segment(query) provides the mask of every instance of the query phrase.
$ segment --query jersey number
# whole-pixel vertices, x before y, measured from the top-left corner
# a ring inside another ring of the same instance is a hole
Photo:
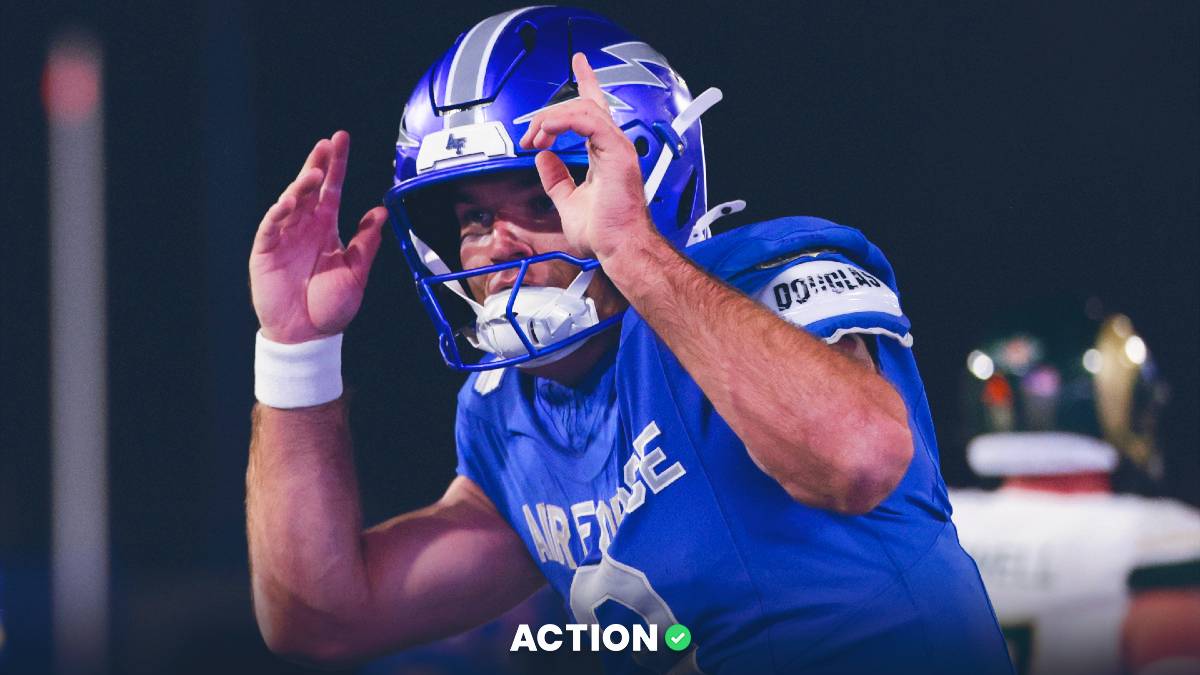
[[[642,571],[603,555],[599,564],[580,567],[573,577],[570,592],[570,606],[576,620],[583,623],[598,624],[597,611],[605,602],[613,601],[638,614],[647,625],[656,625],[660,633],[677,622],[675,616],[661,596],[655,591]],[[672,674],[676,673],[699,672],[691,656],[678,665],[693,664],[690,668],[671,669],[682,655],[666,650],[660,643],[658,652],[634,652],[634,659],[642,666],[660,672],[671,670]],[[694,654],[694,649],[684,654]]]

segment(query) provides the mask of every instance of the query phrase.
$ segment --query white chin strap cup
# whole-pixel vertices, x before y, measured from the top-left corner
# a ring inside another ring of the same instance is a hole
[[[599,323],[594,303],[584,295],[595,273],[594,269],[580,272],[567,288],[532,286],[521,286],[512,309],[516,320],[534,348],[543,348],[560,342]],[[528,352],[505,312],[513,289],[490,295],[482,305],[471,297],[460,281],[446,283],[445,287],[466,302],[477,316],[475,332],[467,335],[468,341],[477,349],[506,358],[525,356]],[[430,271],[437,275],[450,274],[450,269],[433,250],[410,230],[409,235],[419,256]],[[520,364],[524,368],[548,364],[563,358],[582,346],[582,341],[542,357]]]
[[[595,270],[580,273],[568,288],[533,286],[523,286],[516,295],[512,310],[516,322],[534,348],[542,348],[559,343],[600,322],[593,301],[583,296]],[[528,351],[509,319],[506,310],[512,294],[512,288],[490,296],[486,299],[478,316],[474,334],[467,336],[471,344],[478,349],[506,358],[525,356]],[[583,345],[581,341],[542,357],[523,363],[519,367],[532,367],[557,361]]]

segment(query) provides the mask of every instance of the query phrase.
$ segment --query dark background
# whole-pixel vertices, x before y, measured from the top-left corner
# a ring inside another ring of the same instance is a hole
[[[346,233],[389,187],[393,146],[402,103],[422,71],[469,25],[508,6],[480,2],[355,4],[215,1],[210,3],[5,3],[0,10],[3,126],[0,342],[0,564],[9,664],[41,670],[48,660],[47,127],[37,88],[49,38],[65,26],[84,26],[96,32],[105,50],[108,221],[109,383],[114,668],[150,672],[185,663],[205,671],[232,658],[265,670],[289,670],[262,650],[250,616],[242,506],[255,320],[247,298],[246,261],[254,227],[318,138],[346,128],[354,137],[344,207]],[[1200,503],[1200,435],[1197,422],[1198,317],[1196,253],[1200,178],[1200,5],[1191,2],[1022,4],[678,3],[648,6],[587,2],[655,45],[697,92],[718,85],[726,99],[704,117],[711,203],[745,197],[755,219],[787,214],[818,215],[861,228],[886,251],[896,267],[942,445],[944,473],[952,485],[971,482],[955,438],[957,386],[980,326],[997,310],[1064,294],[1095,294],[1132,317],[1174,390],[1161,429],[1168,460],[1167,494]],[[445,369],[389,233],[359,316],[348,331],[345,355],[365,513],[371,522],[435,499],[453,474],[452,399],[462,377]]]

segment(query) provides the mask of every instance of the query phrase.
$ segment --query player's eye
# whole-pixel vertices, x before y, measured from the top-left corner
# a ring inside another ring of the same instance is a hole
[[[470,209],[465,212],[463,220],[463,224],[478,224],[486,227],[491,225],[492,217],[491,212],[481,209]]]
[[[552,200],[547,195],[542,195],[532,199],[530,205],[534,213],[538,215],[543,215],[551,213],[556,210]]]
[[[491,228],[493,217],[489,211],[482,209],[466,209],[459,212],[460,233],[460,237],[464,240],[470,237],[479,236],[485,234]]]

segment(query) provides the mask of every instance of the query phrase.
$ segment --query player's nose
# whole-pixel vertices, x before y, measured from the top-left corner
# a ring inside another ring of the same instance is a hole
[[[528,232],[517,223],[508,218],[498,216],[493,223],[490,254],[493,264],[529,257],[535,254],[529,241]]]

